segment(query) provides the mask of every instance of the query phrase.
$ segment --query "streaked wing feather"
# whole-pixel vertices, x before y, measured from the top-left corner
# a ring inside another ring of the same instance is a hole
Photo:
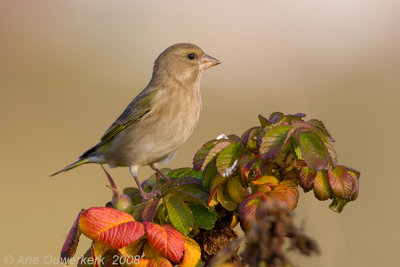
[[[134,124],[145,117],[151,110],[152,104],[154,98],[157,93],[157,90],[147,91],[144,90],[130,103],[124,111],[112,125],[108,129],[102,137],[100,142],[100,146],[112,140],[115,136],[121,132],[126,128]]]

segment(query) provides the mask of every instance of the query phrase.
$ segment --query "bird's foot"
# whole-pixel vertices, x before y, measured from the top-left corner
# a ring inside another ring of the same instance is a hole
[[[145,191],[140,192],[142,198],[146,201],[151,199],[161,194],[161,191],[157,190],[153,189],[155,190],[153,190],[149,193],[143,192]]]

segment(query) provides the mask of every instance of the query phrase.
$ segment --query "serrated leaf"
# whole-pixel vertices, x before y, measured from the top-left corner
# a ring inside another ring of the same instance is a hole
[[[217,215],[215,211],[211,211],[211,210],[205,207],[199,205],[193,204],[188,204],[188,205],[192,212],[194,219],[194,226],[197,226],[204,229],[209,230],[213,229],[215,225],[215,221],[217,220]]]
[[[66,264],[69,260],[71,258],[75,255],[81,233],[79,227],[79,220],[82,213],[83,212],[80,212],[75,220],[73,225],[70,230],[65,241],[61,251],[61,261]]]
[[[169,188],[162,193],[166,196],[174,192],[179,191],[183,191],[188,193],[203,201],[203,202],[207,202],[208,200],[209,195],[204,189],[202,186],[203,185],[193,184],[185,184],[181,185],[177,185]]]
[[[218,175],[214,177],[214,178],[210,183],[210,193],[208,201],[208,205],[211,207],[212,207],[218,204],[217,196],[216,192],[217,193],[218,188],[222,186],[226,181],[227,183],[228,178],[223,177],[220,175]]]
[[[110,248],[103,244],[102,243],[93,241],[90,249],[91,253],[91,257],[93,262],[93,266],[96,267],[101,267],[102,259],[101,259],[104,255],[109,249]]]
[[[260,125],[263,127],[267,126],[273,123],[260,114],[259,116],[258,114],[258,118],[260,122]]]
[[[147,241],[144,235],[142,237],[125,247],[118,250],[118,251],[122,256],[129,257],[133,257],[137,255],[142,255],[144,245]]]
[[[238,159],[240,155],[241,149],[241,147],[239,143],[233,143],[222,150],[218,155],[216,159],[216,164],[217,170],[220,175],[224,177],[228,177],[232,175],[236,170],[238,163]]]
[[[224,183],[222,186],[218,187],[217,192],[217,201],[226,209],[230,211],[236,210],[237,204],[230,196],[228,192],[227,185],[227,183]]]
[[[140,238],[144,233],[143,225],[139,222],[135,222],[133,217],[130,214],[110,208],[104,207],[95,207],[87,210],[83,210],[79,220],[79,228],[81,232],[94,241],[107,245],[108,247],[116,250],[120,248],[124,247]]]
[[[171,179],[186,177],[193,177],[201,180],[203,173],[202,171],[197,171],[191,168],[187,167],[183,168],[180,168],[172,170],[166,174]]]
[[[301,186],[304,190],[305,192],[310,191],[313,187],[314,180],[317,174],[317,171],[309,168],[307,167],[303,167],[301,168],[300,169],[299,175],[300,177],[299,182]]]
[[[189,207],[182,200],[172,197],[170,197],[165,203],[165,205],[167,209],[169,219],[175,228],[185,235],[187,235],[188,231],[193,225],[193,216]]]
[[[336,212],[341,213],[344,207],[350,200],[342,199],[335,197],[329,207],[332,210]]]
[[[292,186],[289,186],[284,183],[281,183],[273,188],[273,190],[267,193],[267,196],[276,201],[280,203],[287,208],[291,210],[295,209],[297,205],[298,199],[298,192],[297,187],[296,185]]]
[[[202,176],[203,181],[203,185],[206,189],[210,190],[209,185],[211,180],[218,174],[216,166],[216,158],[214,158],[205,168],[203,172],[203,178]]]
[[[184,177],[180,178],[177,178],[168,182],[164,183],[160,188],[160,191],[163,193],[167,192],[168,189],[172,187],[186,185],[198,185],[202,186],[202,181],[196,178],[190,177]]]
[[[252,153],[248,153],[246,154],[242,154],[239,159],[238,168],[238,172],[242,181],[243,184],[247,184],[249,174],[253,165],[257,160],[256,156]]]
[[[335,196],[342,199],[350,199],[354,192],[355,187],[354,184],[354,180],[353,178],[346,169],[341,166],[337,166],[337,167],[328,170],[328,177],[331,188]]]
[[[252,150],[257,150],[258,148],[258,139],[260,134],[263,130],[263,128],[261,127],[253,127],[244,132],[244,133],[241,138],[241,143],[243,147],[247,147]]]
[[[193,162],[193,169],[199,171],[203,168],[203,163],[205,159],[205,158],[213,147],[220,141],[215,139],[210,141],[209,141],[202,146],[197,152],[194,157]]]
[[[146,202],[142,202],[138,204],[134,207],[133,213],[132,211],[132,215],[136,221],[142,221],[142,214],[143,210],[146,205]]]
[[[196,266],[196,265],[200,259],[201,253],[200,247],[199,246],[196,241],[191,238],[187,236],[185,237],[184,250],[184,254],[183,259],[180,265],[178,266],[183,267],[191,267]]]
[[[270,115],[269,119],[273,124],[275,123],[284,116],[284,114],[280,112],[274,112]]]
[[[187,203],[192,203],[202,205],[206,207],[207,207],[207,202],[188,192],[183,191],[179,190],[177,190],[173,192],[169,194],[168,194],[167,198],[172,197],[177,198]],[[208,197],[207,198],[208,200]]]
[[[148,200],[145,205],[142,211],[141,216],[142,220],[152,222],[159,206],[160,204],[160,199],[158,198],[153,198],[149,200]]]
[[[301,149],[303,159],[304,159],[308,167],[315,170],[319,170],[328,169],[330,161],[330,157],[327,150],[319,136],[309,131],[302,131],[298,130],[298,139],[299,145]]]
[[[359,191],[359,184],[360,172],[352,168],[350,168],[346,166],[341,166],[344,167],[347,171],[353,178],[354,187],[354,191],[351,197],[351,200],[353,200],[357,199]]]
[[[314,186],[313,188],[315,196],[320,200],[325,200],[329,199],[332,195],[333,194],[329,183],[327,172],[324,170],[320,171],[318,171],[314,181]]]
[[[252,183],[256,185],[269,184],[278,184],[279,180],[275,177],[270,175],[265,175],[260,177],[255,180],[251,181]]]
[[[276,155],[284,144],[285,144],[290,136],[291,131],[293,128],[289,125],[279,125],[268,130],[265,134],[261,139],[260,147],[259,150],[260,154],[263,158],[265,160],[269,159]]]
[[[227,183],[227,190],[230,197],[237,203],[240,204],[247,195],[246,192],[246,190],[241,184],[239,176],[234,176],[230,178],[230,179]]]
[[[334,139],[326,128],[322,121],[320,121],[316,119],[312,119],[307,122],[311,123],[314,126],[318,128],[324,135],[328,137],[333,141],[335,141]]]
[[[144,222],[143,224],[145,228],[148,240],[149,245],[163,256],[171,260],[176,263],[179,263],[183,255],[184,247],[184,236],[179,232],[166,224],[161,226],[154,223]]]
[[[199,151],[195,156],[193,163],[193,169],[197,170],[198,171],[203,170],[210,161],[221,151],[226,147],[233,143],[233,141],[226,139],[222,139],[220,140],[215,140],[217,141],[215,144],[213,143],[209,145],[203,149],[199,150]]]
[[[240,223],[241,227],[245,233],[246,232],[249,231],[251,227],[251,223],[256,219],[256,212],[258,208],[262,203],[268,199],[268,198],[265,194],[258,192],[257,192],[245,198],[238,208],[240,215]]]

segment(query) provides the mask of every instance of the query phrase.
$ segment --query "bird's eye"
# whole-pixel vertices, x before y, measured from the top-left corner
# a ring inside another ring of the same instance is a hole
[[[191,53],[188,55],[188,57],[191,61],[192,60],[195,58],[195,54]]]

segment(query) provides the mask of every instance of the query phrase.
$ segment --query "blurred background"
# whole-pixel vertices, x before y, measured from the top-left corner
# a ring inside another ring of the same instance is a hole
[[[202,1],[195,4],[185,1],[5,1],[0,2],[0,51],[1,189],[0,266],[5,255],[39,257],[42,267],[45,255],[57,259],[66,236],[80,209],[104,205],[111,197],[106,178],[99,165],[87,165],[49,179],[50,174],[75,160],[84,151],[97,143],[103,133],[131,100],[148,84],[155,58],[168,46],[178,42],[193,42],[223,63],[205,72],[201,84],[203,105],[200,122],[192,137],[182,148],[168,168],[191,166],[193,155],[202,144],[222,133],[240,134],[248,128],[258,124],[257,115],[280,111],[286,113],[306,112],[308,119],[317,118],[323,121],[335,139],[340,164],[348,165],[361,171],[359,198],[346,206],[342,214],[336,214],[328,208],[329,202],[319,202],[311,193],[301,194],[296,214],[297,221],[319,244],[323,254],[312,258],[296,257],[299,266],[392,266],[399,261],[397,255],[400,248],[400,198],[396,196],[400,183],[397,172],[400,126],[399,122],[400,76],[400,2],[395,0],[279,1]],[[120,189],[134,184],[127,168],[110,169]],[[82,235],[77,257],[89,247],[88,239]],[[151,173],[146,166],[140,170],[140,177],[145,178]]]

